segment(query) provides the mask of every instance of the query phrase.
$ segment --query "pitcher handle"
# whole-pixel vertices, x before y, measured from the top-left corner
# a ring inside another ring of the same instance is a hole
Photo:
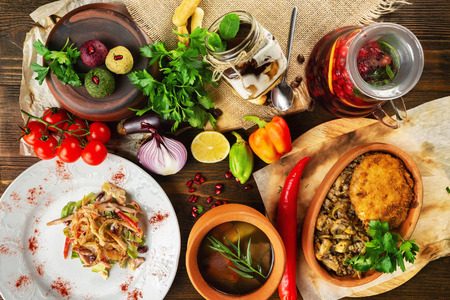
[[[377,105],[372,112],[372,115],[379,121],[386,126],[391,127],[389,128],[395,129],[399,128],[404,122],[407,118],[407,114],[406,107],[404,101],[402,97],[389,101],[394,111],[394,118],[388,115],[382,108],[380,104]],[[382,112],[381,116],[377,115]]]

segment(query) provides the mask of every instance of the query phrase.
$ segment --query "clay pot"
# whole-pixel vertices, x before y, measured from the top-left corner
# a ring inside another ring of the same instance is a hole
[[[382,274],[374,271],[369,271],[364,273],[364,277],[360,279],[351,277],[353,275],[339,276],[328,272],[318,261],[315,256],[313,239],[314,235],[316,221],[323,202],[328,192],[336,179],[347,165],[351,163],[355,158],[367,152],[371,152],[376,151],[390,154],[402,160],[406,168],[414,181],[414,192],[415,196],[411,203],[409,211],[406,219],[400,226],[393,230],[399,234],[406,240],[410,238],[413,232],[419,217],[423,201],[423,185],[420,173],[414,162],[408,154],[402,150],[392,145],[381,143],[369,143],[354,148],[342,156],[329,171],[318,188],[316,193],[306,213],[303,224],[302,235],[302,247],[305,258],[308,264],[317,275],[328,282],[335,285],[343,287],[353,287],[362,285],[370,282],[377,278]]]
[[[276,290],[281,280],[285,270],[286,258],[285,250],[283,242],[277,231],[264,215],[249,206],[238,204],[226,204],[212,209],[207,212],[197,220],[191,231],[188,239],[186,257],[186,266],[189,277],[193,285],[202,296],[207,299],[253,299],[257,300],[269,298]],[[257,290],[251,293],[243,295],[234,295],[224,294],[211,287],[203,278],[200,272],[197,261],[197,256],[200,244],[207,233],[212,229],[221,224],[233,221],[238,221],[250,223],[261,230],[268,238],[272,246],[274,259],[272,271],[264,284]]]

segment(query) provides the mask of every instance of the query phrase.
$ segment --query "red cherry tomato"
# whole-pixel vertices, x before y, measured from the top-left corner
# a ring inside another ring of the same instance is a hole
[[[88,127],[86,121],[82,120],[83,119],[73,118],[75,119],[69,121],[64,128],[66,130],[71,132],[81,138],[81,137],[85,136],[88,131]],[[69,136],[76,137],[70,133],[69,133],[64,132],[64,136],[69,137]]]
[[[77,138],[73,137],[67,137],[62,140],[62,141],[60,145],[57,149],[56,154],[61,161],[68,163],[72,163],[78,160],[80,157],[83,149],[80,142]]]
[[[47,134],[47,126],[44,124],[40,122],[36,121],[29,121],[26,125],[22,130],[22,136],[25,142],[30,145],[34,145],[36,141],[37,140],[41,138],[42,136]]]
[[[89,130],[90,132],[88,136],[88,140],[95,140],[99,141],[104,144],[108,142],[111,136],[111,131],[110,129],[105,123],[101,122],[94,122],[89,126]]]
[[[58,144],[57,140],[52,136],[50,136],[44,139],[39,139],[35,141],[34,148],[34,152],[38,158],[46,160],[47,159],[51,159],[55,157],[56,155],[56,148]]]
[[[82,159],[88,164],[91,165],[98,165],[102,163],[106,158],[107,154],[107,150],[104,144],[100,142],[95,140],[91,140],[86,146],[83,150],[81,154]]]
[[[52,108],[47,109],[44,113],[42,117],[43,120],[53,125],[55,125],[59,128],[63,129],[66,125],[66,121],[69,119],[67,111],[61,108],[56,107],[52,107]],[[57,131],[57,129],[50,127],[48,128],[53,131]]]

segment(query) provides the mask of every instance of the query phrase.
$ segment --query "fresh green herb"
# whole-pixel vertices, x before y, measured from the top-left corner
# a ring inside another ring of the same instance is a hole
[[[389,65],[386,65],[386,72],[389,77],[391,80],[394,79],[395,75],[393,71],[392,70]]]
[[[202,205],[197,205],[196,208],[198,209],[198,213],[201,214],[202,213],[204,209]]]
[[[180,122],[188,122],[192,127],[203,128],[208,120],[215,129],[216,119],[208,110],[214,107],[215,104],[209,92],[205,90],[204,83],[216,84],[212,81],[212,71],[208,69],[209,63],[204,60],[199,59],[200,54],[206,54],[206,48],[204,44],[204,39],[207,34],[207,30],[203,28],[197,27],[188,37],[190,41],[190,48],[187,48],[186,43],[178,43],[178,48],[174,50],[166,50],[165,43],[161,42],[157,42],[144,46],[140,48],[141,55],[145,57],[151,58],[149,65],[158,62],[159,67],[164,77],[159,81],[145,70],[137,71],[130,73],[128,77],[131,83],[136,85],[135,88],[143,91],[144,95],[149,96],[147,107],[136,111],[136,115],[141,115],[150,110],[152,110],[159,114],[164,120],[170,119],[175,121],[171,131],[176,130]]]
[[[282,190],[282,188],[284,187],[280,186],[278,188],[277,194],[280,194]]]
[[[34,79],[38,80],[40,85],[42,84],[50,69],[56,77],[64,84],[68,84],[74,86],[83,86],[79,76],[75,71],[73,67],[77,59],[82,53],[75,48],[73,43],[68,47],[69,38],[68,38],[63,48],[59,51],[51,51],[41,43],[38,39],[33,45],[38,54],[42,55],[49,65],[46,67],[34,62],[31,65],[31,69],[39,75]]]
[[[228,14],[220,21],[218,32],[208,33],[208,40],[207,38],[208,47],[217,52],[221,52],[226,50],[227,46],[226,42],[236,37],[239,30],[240,24],[240,17],[236,14]]]
[[[375,270],[381,273],[392,273],[397,269],[398,265],[404,273],[405,269],[404,260],[411,263],[414,263],[419,248],[414,242],[414,240],[405,241],[400,235],[390,232],[388,223],[386,222],[381,223],[379,220],[375,221],[371,220],[369,224],[369,228],[367,232],[372,238],[370,241],[365,243],[366,249],[366,253],[363,255],[354,257],[350,260],[346,260],[345,263],[347,265],[351,264],[355,270],[365,272],[371,270]]]
[[[240,23],[240,19],[238,15],[236,14],[227,14],[222,20],[220,24],[219,25],[219,33],[221,38],[225,40],[229,40],[234,38],[237,34],[239,30]]]
[[[448,187],[446,187],[446,190],[449,195],[450,193],[450,188]]]
[[[248,245],[246,251],[246,253],[242,253],[240,246],[240,234],[236,245],[234,244],[226,238],[224,239],[230,244],[231,249],[215,238],[211,236],[207,237],[212,245],[208,245],[212,250],[220,252],[223,256],[232,261],[232,262],[236,268],[230,266],[226,266],[236,273],[245,278],[254,278],[253,273],[257,274],[263,278],[266,278],[266,276],[262,274],[262,269],[260,265],[256,265],[256,269],[252,266],[251,247],[251,239],[249,239]]]

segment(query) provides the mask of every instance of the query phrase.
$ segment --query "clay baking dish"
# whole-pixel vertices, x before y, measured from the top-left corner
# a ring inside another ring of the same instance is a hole
[[[140,55],[139,48],[152,42],[150,38],[143,32],[133,20],[124,6],[106,3],[96,3],[82,6],[71,11],[62,17],[53,28],[48,37],[45,45],[51,50],[60,50],[66,42],[67,38],[70,38],[69,45],[72,43],[79,49],[84,42],[93,39],[100,40],[109,50],[117,46],[124,46],[129,49],[133,56],[134,62],[133,71],[148,69],[149,59]],[[77,87],[62,84],[52,73],[46,79],[47,84],[54,97],[64,108],[78,116],[91,121],[117,121],[135,113],[128,108],[140,108],[145,104],[147,98],[131,84],[127,76],[114,74],[116,87],[112,94],[103,98],[92,97],[86,90],[84,86]],[[79,73],[87,73],[91,68],[86,66],[79,57],[74,69]],[[149,71],[153,76],[158,74],[156,63]],[[106,68],[104,64],[99,68]]]
[[[415,196],[410,205],[410,208],[406,219],[399,227],[394,230],[406,240],[410,238],[413,232],[419,217],[423,201],[423,185],[421,176],[419,170],[414,162],[408,154],[402,150],[392,145],[381,143],[369,143],[354,148],[343,155],[333,166],[323,180],[318,188],[314,197],[306,213],[303,224],[302,235],[302,249],[307,263],[316,274],[323,279],[332,284],[343,287],[353,287],[362,285],[370,282],[379,277],[382,273],[372,271],[364,272],[365,276],[360,279],[351,277],[353,275],[339,276],[329,273],[318,261],[315,256],[314,249],[314,233],[317,218],[323,202],[328,192],[337,178],[346,166],[350,164],[356,157],[368,152],[381,152],[390,154],[402,160],[415,183],[413,188]]]
[[[207,299],[250,299],[259,300],[269,298],[276,290],[281,280],[285,270],[286,258],[285,250],[283,242],[277,231],[265,216],[256,210],[248,206],[239,204],[226,204],[214,208],[208,211],[198,219],[191,231],[188,239],[186,255],[186,266],[189,277],[193,285],[202,296]],[[268,238],[272,246],[274,259],[271,272],[265,283],[258,289],[250,294],[240,295],[231,295],[222,293],[211,287],[202,276],[199,269],[197,259],[200,244],[202,240],[209,231],[219,225],[230,221],[240,221],[249,223],[260,229]]]

